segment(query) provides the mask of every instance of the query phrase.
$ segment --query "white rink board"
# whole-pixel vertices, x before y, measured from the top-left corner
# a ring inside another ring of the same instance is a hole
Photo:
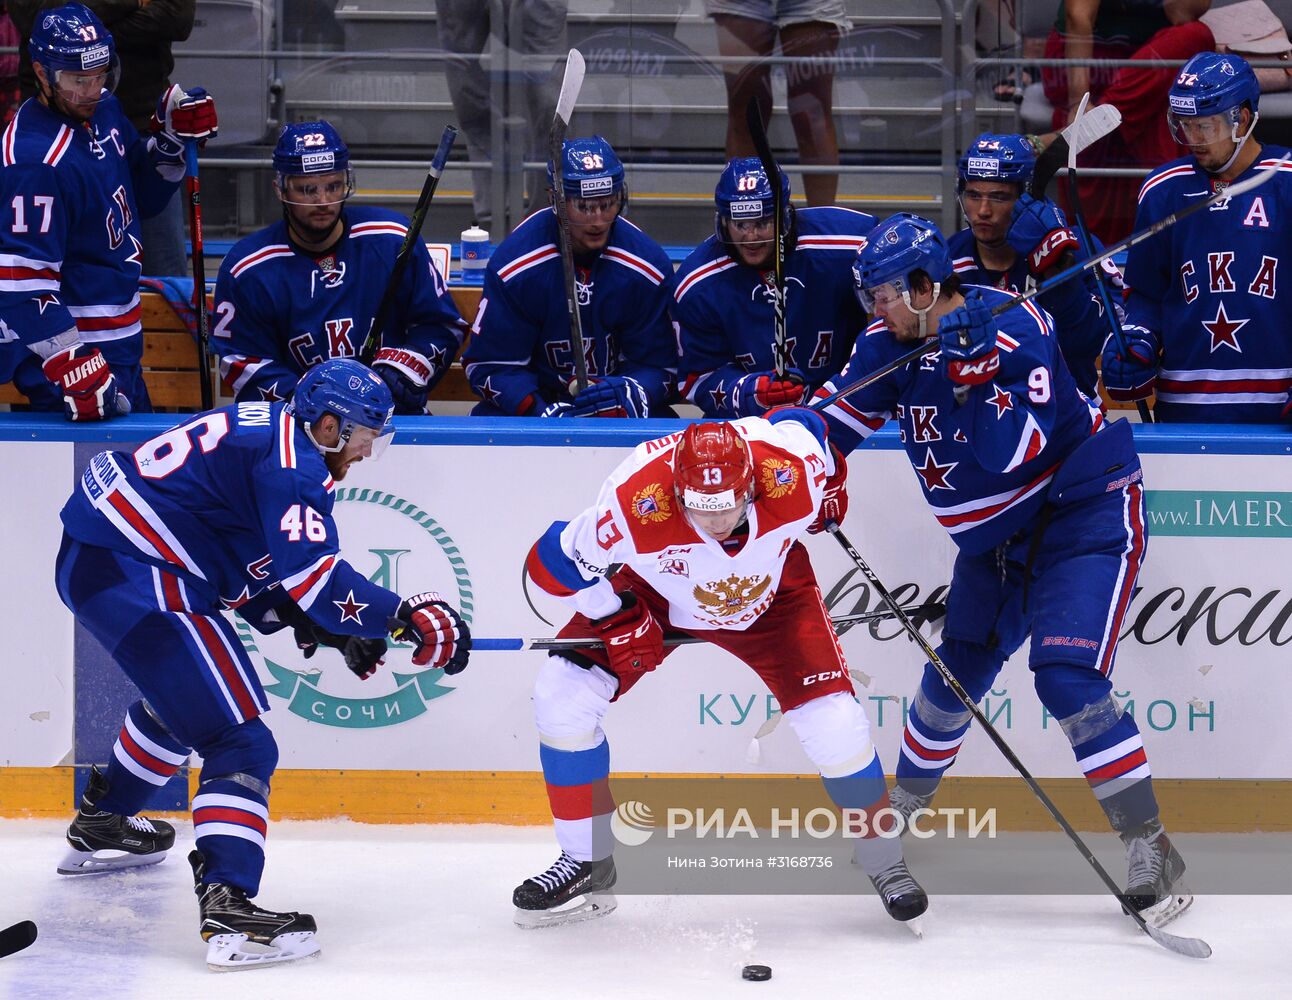
[[[1115,691],[1129,693],[1160,778],[1292,779],[1292,744],[1267,737],[1281,730],[1289,650],[1270,639],[1209,641],[1208,628],[1225,637],[1255,608],[1246,639],[1274,629],[1281,642],[1292,636],[1292,588],[1285,588],[1292,537],[1159,536],[1153,538],[1129,622],[1155,594],[1158,606],[1145,627],[1150,640],[1170,633],[1202,595],[1201,607],[1229,592],[1210,614],[1199,612],[1184,641],[1124,642],[1114,675]],[[339,491],[378,491],[393,498],[341,499],[336,509],[346,556],[362,571],[406,594],[433,587],[457,603],[470,594],[473,633],[486,637],[552,635],[566,616],[555,599],[536,597],[538,607],[555,625],[543,624],[526,603],[520,580],[527,550],[552,519],[569,519],[592,499],[627,447],[397,446],[379,464],[355,468]],[[253,657],[272,696],[267,721],[279,735],[283,768],[462,770],[537,770],[539,765],[530,712],[530,690],[542,653],[476,653],[467,672],[455,678],[414,677],[407,650],[392,650],[385,669],[367,682],[357,681],[329,649],[303,662],[289,639],[256,637]],[[57,512],[72,483],[71,445],[4,444],[9,475],[32,488],[9,498],[7,554],[25,573],[5,578],[10,598],[0,606],[7,637],[18,636],[20,654],[10,660],[10,693],[0,710],[0,762],[38,766],[59,762],[71,748],[71,622],[51,586],[58,541]],[[802,773],[812,770],[786,725],[764,740],[761,763],[747,762],[747,747],[770,707],[766,690],[752,673],[726,654],[703,646],[683,648],[609,713],[614,770],[692,773]],[[851,509],[844,528],[891,590],[917,584],[921,599],[948,581],[954,548],[928,512],[903,453],[883,447],[858,452],[850,462]],[[923,660],[906,638],[880,642],[855,629],[842,642],[851,667],[869,678],[864,695],[886,769],[895,765],[903,698],[914,694]],[[1146,454],[1148,490],[1278,492],[1292,484],[1292,460],[1282,455]],[[989,710],[1021,758],[1040,776],[1072,776],[1071,752],[1052,719],[1046,729],[1023,657],[1015,656],[997,681]],[[957,776],[1013,774],[984,736],[972,733],[955,767]],[[827,596],[853,568],[832,538],[807,541]],[[54,726],[27,719],[35,704],[55,706]],[[837,611],[853,611],[855,593],[836,604]],[[306,683],[288,670],[315,672]],[[1292,524],[1292,503],[1281,515]]]

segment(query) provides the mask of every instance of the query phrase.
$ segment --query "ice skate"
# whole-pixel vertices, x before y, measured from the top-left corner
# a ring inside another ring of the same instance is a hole
[[[904,859],[874,876],[870,877],[886,910],[894,919],[904,923],[918,938],[923,936],[922,925],[918,918],[928,909],[928,896],[911,875]]]
[[[1191,905],[1194,896],[1179,882],[1185,870],[1185,864],[1158,820],[1154,819],[1136,828],[1122,833],[1121,838],[1127,849],[1128,871],[1127,889],[1123,901],[1126,908],[1136,910],[1152,927],[1163,927],[1180,915]]]
[[[168,823],[139,816],[125,816],[98,810],[97,804],[109,790],[107,779],[97,768],[92,768],[78,811],[67,831],[66,838],[70,847],[56,869],[59,874],[71,876],[91,875],[156,864],[162,861],[175,839],[175,829]]]
[[[934,796],[934,791],[922,795],[913,792],[899,784],[895,784],[889,793],[890,804],[893,810],[901,819],[901,836],[905,837],[909,829],[910,819],[913,814],[919,810],[928,808]]]
[[[195,850],[188,856],[193,869],[201,916],[200,935],[209,944],[206,959],[209,969],[220,972],[243,970],[316,956],[322,950],[315,937],[316,923],[312,915],[293,912],[276,912],[262,909],[250,901],[243,890],[226,884],[204,882],[205,860],[201,852]]]
[[[578,922],[608,915],[617,907],[617,900],[609,890],[615,885],[616,873],[612,857],[597,861],[579,862],[563,851],[556,862],[546,871],[528,879],[514,890],[513,902],[516,907],[514,919],[517,926],[529,929]]]

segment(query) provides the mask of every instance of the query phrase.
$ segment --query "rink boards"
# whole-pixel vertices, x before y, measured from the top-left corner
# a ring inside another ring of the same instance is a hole
[[[1283,738],[1292,622],[1292,434],[1138,428],[1149,508],[1150,547],[1113,676],[1115,690],[1140,722],[1163,804],[1179,829],[1292,829],[1292,743]],[[329,650],[303,662],[290,639],[241,633],[274,708],[266,717],[282,748],[272,804],[276,815],[418,822],[543,822],[549,816],[530,713],[530,690],[542,653],[476,652],[467,671],[454,678],[412,667],[408,648],[394,648],[379,675],[360,683]],[[372,579],[402,593],[436,588],[468,613],[476,637],[550,636],[565,618],[559,603],[524,586],[522,568],[527,549],[553,519],[568,519],[593,502],[602,480],[635,442],[676,430],[671,421],[554,426],[539,421],[407,418],[381,463],[357,467],[337,489],[336,515],[346,557]],[[0,537],[9,572],[0,577],[0,613],[6,645],[5,695],[0,706],[0,815],[62,815],[72,800],[74,766],[104,760],[133,691],[93,641],[78,633],[53,589],[52,568],[61,533],[57,514],[87,458],[104,447],[124,448],[170,426],[177,418],[152,415],[93,429],[37,418],[11,418],[0,426],[0,455],[9,485]],[[754,748],[754,734],[777,708],[756,677],[726,653],[688,646],[635,688],[606,718],[615,773],[756,779],[757,774],[807,774],[811,769],[788,726],[777,727]],[[928,512],[895,432],[884,431],[850,461],[849,535],[888,587],[913,604],[936,597],[949,579],[953,546]],[[1012,658],[982,707],[1019,755],[1082,824],[1099,819],[1063,736],[1037,702],[1023,656]],[[922,662],[912,643],[888,623],[849,632],[842,641],[887,771],[895,762],[906,698],[914,693]],[[1049,822],[988,739],[970,734],[940,803],[992,801],[1018,829]],[[827,603],[836,614],[879,607],[832,538],[807,540]],[[184,809],[193,775],[181,773],[165,804]]]

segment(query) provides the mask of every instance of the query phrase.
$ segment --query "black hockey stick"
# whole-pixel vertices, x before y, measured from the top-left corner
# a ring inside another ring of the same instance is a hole
[[[29,919],[17,923],[0,931],[0,958],[6,957],[29,947],[38,938],[37,925]]]
[[[1121,124],[1121,114],[1114,105],[1097,105],[1065,127],[1037,158],[1030,187],[1030,193],[1035,197],[1042,197],[1050,182],[1060,169],[1071,164],[1071,157],[1082,152],[1094,143],[1115,131]]]
[[[1085,219],[1079,188],[1077,168],[1077,151],[1074,147],[1068,154],[1068,184],[1077,232],[1086,256],[1093,254],[1094,244]],[[1124,333],[1107,286],[1103,267],[1094,269],[1095,282],[1101,302],[1109,323],[1112,335],[1122,356],[1127,357],[1127,351]],[[1145,399],[1135,401],[1142,423],[1153,424],[1153,417]],[[1073,121],[1074,126],[1080,123],[1086,115],[1086,109],[1090,96],[1087,92],[1082,99]]]
[[[205,411],[213,408],[213,393],[211,381],[209,315],[206,304],[206,289],[203,232],[197,141],[186,143],[186,174],[185,181],[189,204],[189,223],[191,247],[191,262],[194,288],[193,297],[193,307],[198,328],[198,357],[201,407]]]
[[[588,384],[587,364],[581,318],[577,297],[577,287],[567,203],[564,188],[564,145],[574,107],[582,86],[586,68],[583,56],[577,49],[571,49],[568,54],[564,76],[549,135],[549,154],[553,169],[553,196],[558,222],[559,247],[561,255],[568,312],[577,391],[581,392]]]
[[[1207,958],[1212,953],[1209,945],[1203,940],[1172,935],[1148,924],[1141,914],[1131,907],[1120,889],[1051,799],[1038,784],[1007,743],[978,707],[933,647],[912,623],[903,610],[836,524],[828,523],[827,528],[898,620],[919,646],[929,662],[1010,764],[1020,775],[1123,908],[1144,932],[1162,946],[1176,953],[1193,958]]]
[[[604,640],[589,638],[472,638],[473,651],[518,651],[539,650],[560,651],[604,647]],[[832,618],[831,622],[837,633],[842,634],[857,624],[891,619],[895,617],[892,611],[882,610],[841,615]],[[945,614],[945,604],[941,602],[930,602],[925,604],[905,607],[904,612],[935,619]],[[688,645],[709,641],[702,635],[679,635],[668,635],[663,641],[666,646]]]
[[[1292,162],[1292,154],[1286,154],[1274,164],[1202,200],[1196,201],[1152,223],[1144,229],[1105,249],[1100,253],[1070,266],[1034,288],[1013,296],[992,309],[992,314],[997,315],[1023,304],[1070,280],[1085,271],[1098,266],[1115,255],[1156,235],[1191,215],[1256,188],[1270,180],[1281,167]],[[905,365],[939,349],[941,341],[935,335],[919,343],[908,352],[843,388],[812,401],[809,407],[816,410],[825,409],[836,401],[873,383]]]
[[[370,365],[376,352],[395,297],[421,232],[427,213],[458,132],[454,125],[446,125],[433,158],[402,243],[398,251],[384,291],[359,354],[359,360],[366,365]]]
[[[774,218],[773,229],[774,252],[773,257],[773,297],[774,319],[773,364],[777,379],[782,381],[789,366],[786,325],[786,292],[784,274],[786,250],[786,235],[783,221],[785,210],[781,174],[769,144],[764,123],[762,101],[756,96],[747,103],[746,112],[747,127],[772,192]]]

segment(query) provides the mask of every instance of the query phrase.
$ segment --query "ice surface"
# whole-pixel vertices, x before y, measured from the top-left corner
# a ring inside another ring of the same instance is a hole
[[[318,960],[225,975],[207,972],[185,854],[192,843],[191,825],[182,822],[173,856],[152,869],[68,880],[53,874],[63,846],[61,821],[0,820],[0,927],[31,918],[41,934],[32,948],[0,961],[0,998],[164,997],[173,1000],[226,996],[287,1000],[358,996],[363,1000],[476,997],[613,998],[767,997],[884,998],[923,996],[993,1000],[1050,995],[1075,997],[1264,998],[1285,995],[1280,972],[1292,925],[1286,896],[1201,896],[1170,932],[1207,939],[1215,954],[1206,962],[1172,956],[1142,935],[1107,896],[934,896],[920,941],[885,915],[858,871],[840,874],[858,879],[859,896],[620,896],[618,911],[603,920],[528,932],[512,926],[511,889],[525,877],[546,868],[557,854],[550,829],[489,826],[382,826],[340,822],[276,822],[270,827],[268,866],[259,902],[269,907],[313,912],[324,951]],[[773,980],[759,984],[740,980],[740,968],[751,961],[773,967]]]

